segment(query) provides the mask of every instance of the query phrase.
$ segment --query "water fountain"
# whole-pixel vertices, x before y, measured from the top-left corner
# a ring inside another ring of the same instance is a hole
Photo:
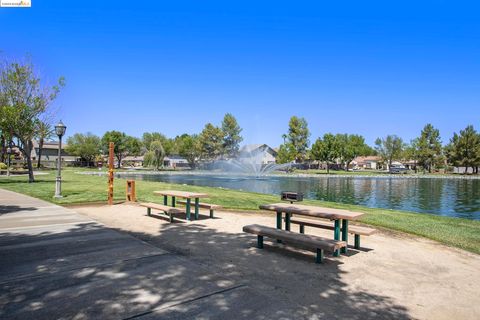
[[[267,150],[264,148],[260,148],[253,151],[243,150],[237,158],[225,160],[217,160],[214,164],[213,169],[232,174],[239,174],[256,177],[257,178],[261,177],[278,170],[289,168],[293,165],[293,163],[277,164],[273,162],[265,162]]]

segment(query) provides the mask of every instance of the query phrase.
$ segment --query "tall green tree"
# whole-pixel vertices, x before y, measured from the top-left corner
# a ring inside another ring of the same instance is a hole
[[[425,169],[431,173],[433,168],[437,165],[440,164],[443,157],[442,152],[442,147],[439,130],[435,128],[430,124],[427,124],[423,129],[419,138],[416,144],[418,149],[417,150],[417,155],[419,164]]]
[[[309,138],[310,134],[307,122],[304,118],[300,118],[296,116],[291,116],[289,123],[289,128],[288,133],[285,137],[285,143],[290,151],[293,152],[294,158],[297,162],[303,162],[306,158],[309,145]]]
[[[348,171],[348,168],[353,159],[354,159],[358,156],[364,156],[372,154],[372,150],[365,142],[364,137],[360,135],[350,134],[337,134],[336,138],[338,149],[338,156],[343,164],[345,165],[344,167],[345,171]]]
[[[100,155],[102,146],[101,139],[97,136],[91,133],[81,134],[83,133],[77,133],[67,139],[67,143],[66,150],[68,153],[78,157],[88,165],[95,161],[96,157]]]
[[[60,90],[64,85],[64,77],[59,78],[57,84],[52,86],[46,85],[35,72],[33,64],[27,61],[23,63],[17,62],[5,62],[0,67],[0,130],[12,136],[15,145],[20,151],[26,160],[29,174],[29,182],[34,182],[33,168],[31,158],[31,153],[33,149],[33,140],[37,132],[37,124],[49,106],[57,96]]]
[[[114,143],[114,153],[117,160],[117,168],[120,168],[122,160],[125,156],[132,155],[139,155],[140,153],[142,143],[138,139],[127,135],[123,132],[113,130],[105,133],[102,138],[102,147],[105,153],[108,153],[109,147],[109,143],[112,142]]]
[[[165,155],[165,151],[160,140],[155,140],[157,141],[152,141],[150,144],[150,150],[145,154],[144,159],[144,165],[149,166],[153,166],[157,171],[162,166],[163,166]]]
[[[285,144],[281,144],[278,150],[276,159],[276,163],[281,164],[287,163],[291,162],[295,160],[295,153],[293,149],[287,144],[283,143]]]
[[[377,138],[375,142],[375,148],[379,156],[381,156],[383,160],[387,162],[390,167],[393,161],[401,159],[403,152],[404,148],[404,144],[402,139],[395,135],[388,135],[385,139]]]
[[[318,138],[312,146],[311,153],[312,159],[327,163],[327,173],[329,173],[330,165],[333,164],[340,155],[340,144],[338,140],[338,136],[336,136],[330,133],[326,133],[322,138]]]
[[[418,148],[419,141],[419,137],[415,139],[411,140],[410,144],[406,145],[404,150],[403,157],[403,158],[414,161],[414,168],[416,174],[418,170],[417,166],[419,157],[419,146]]]
[[[142,137],[142,141],[145,152],[146,151],[150,150],[150,146],[151,142],[156,141],[160,141],[164,149],[165,153],[166,157],[167,156],[174,154],[179,151],[176,150],[176,146],[173,139],[168,138],[164,135],[162,133],[156,132],[145,132]]]
[[[471,124],[464,129],[460,131],[460,134],[454,133],[454,135],[445,149],[448,162],[452,165],[459,167],[465,167],[465,172],[466,174],[469,167],[476,173],[478,173],[478,168],[480,165],[480,136]]]
[[[202,153],[206,160],[216,160],[219,156],[223,154],[223,132],[220,128],[215,126],[208,122],[205,126],[200,135],[200,141]]]
[[[240,135],[242,130],[237,121],[235,117],[232,114],[228,113],[224,116],[221,127],[224,135],[223,142],[223,147],[224,155],[229,158],[233,158],[237,156],[239,152],[240,144],[243,139],[241,135]]]
[[[53,129],[51,124],[44,120],[38,120],[37,122],[36,137],[38,138],[39,142],[39,148],[38,157],[37,168],[40,168],[41,164],[41,158],[43,151],[43,147],[45,140],[47,140],[53,137],[54,133],[54,129]]]
[[[176,139],[176,143],[178,150],[179,155],[186,159],[191,169],[195,169],[197,165],[197,161],[201,158],[201,154],[202,150],[199,135],[192,135],[184,134]]]

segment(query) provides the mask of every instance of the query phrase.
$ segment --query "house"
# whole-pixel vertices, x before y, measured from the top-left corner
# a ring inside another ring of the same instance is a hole
[[[178,155],[169,155],[171,156],[166,156],[164,159],[164,167],[174,168],[189,168],[189,164],[187,160],[184,158]]]
[[[41,163],[45,166],[55,166],[57,161],[58,155],[58,141],[49,141],[44,143],[42,148],[41,157]],[[78,157],[70,155],[65,151],[66,145],[62,144],[62,148],[61,152],[62,162],[65,164],[72,164],[78,161]],[[33,149],[31,153],[31,160],[34,162],[38,161],[38,159],[40,152],[39,145],[38,141],[33,141]]]
[[[382,162],[382,158],[378,156],[358,156],[352,160],[351,165],[355,168],[359,169],[376,170],[380,168]]]
[[[262,164],[269,164],[276,163],[277,151],[265,144],[249,144],[251,145],[246,145],[241,148],[239,152],[238,160],[240,161],[243,159],[258,157],[259,161],[258,162]]]
[[[143,167],[144,157],[145,156],[127,156],[122,159],[122,166],[135,167]]]

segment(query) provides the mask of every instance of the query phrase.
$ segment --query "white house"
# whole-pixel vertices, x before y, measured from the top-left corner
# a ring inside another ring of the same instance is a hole
[[[381,157],[377,156],[359,156],[352,160],[351,164],[354,168],[374,170],[379,169],[379,165],[382,161]]]
[[[247,158],[258,157],[260,161],[259,162],[263,164],[267,164],[276,163],[277,152],[269,146],[265,144],[249,144],[251,145],[246,145],[241,148],[239,152],[239,156],[238,158],[240,161]]]

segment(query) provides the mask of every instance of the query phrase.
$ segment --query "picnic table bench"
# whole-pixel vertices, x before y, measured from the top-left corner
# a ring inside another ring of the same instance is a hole
[[[333,230],[335,229],[334,224],[330,223],[332,222],[317,220],[310,220],[294,218],[290,218],[290,223],[299,225],[299,232],[304,234],[305,230],[304,226]],[[359,250],[360,246],[360,237],[361,235],[365,236],[369,236],[375,233],[376,229],[365,227],[358,226],[354,226],[350,225],[347,232],[354,235],[354,248]]]
[[[220,209],[222,208],[220,205],[212,204],[205,203],[199,202],[198,205],[200,208],[209,209],[210,217],[210,218],[214,218],[214,210]],[[180,200],[176,203],[186,205],[188,201],[184,200]]]
[[[163,211],[166,215],[170,216],[169,217],[170,222],[173,222],[173,216],[174,214],[183,213],[183,210],[182,210],[168,206],[150,202],[148,203],[140,203],[139,205],[147,208],[147,213],[150,217],[151,213],[152,208],[156,210]]]
[[[197,221],[199,213],[199,199],[202,198],[208,197],[208,195],[204,193],[199,193],[183,191],[171,190],[163,190],[159,191],[154,191],[154,194],[164,196],[164,205],[167,206],[168,202],[168,197],[169,195],[172,199],[171,203],[174,208],[176,205],[176,198],[182,198],[186,199],[186,219],[190,221],[191,211],[191,200],[194,199],[194,216]]]
[[[363,213],[345,210],[321,207],[305,205],[281,203],[275,203],[273,204],[260,205],[259,208],[265,210],[273,211],[277,213],[277,229],[282,229],[282,215],[285,214],[285,230],[290,231],[291,221],[291,217],[293,214],[325,219],[334,220],[334,240],[340,240],[340,233],[342,242],[348,243],[348,226],[349,220],[355,220],[361,217]],[[342,253],[347,253],[347,245],[341,248]],[[335,256],[339,256],[341,250],[336,250],[334,254]],[[340,223],[342,223],[342,232],[340,232]]]
[[[255,224],[251,225],[243,226],[243,231],[249,233],[257,235],[257,245],[259,249],[263,248],[263,238],[264,236],[279,240],[308,249],[312,249],[316,251],[316,263],[322,263],[324,258],[324,250],[327,250],[335,252],[346,246],[346,242],[328,239],[322,237],[310,235],[295,233],[290,231],[273,228]]]

